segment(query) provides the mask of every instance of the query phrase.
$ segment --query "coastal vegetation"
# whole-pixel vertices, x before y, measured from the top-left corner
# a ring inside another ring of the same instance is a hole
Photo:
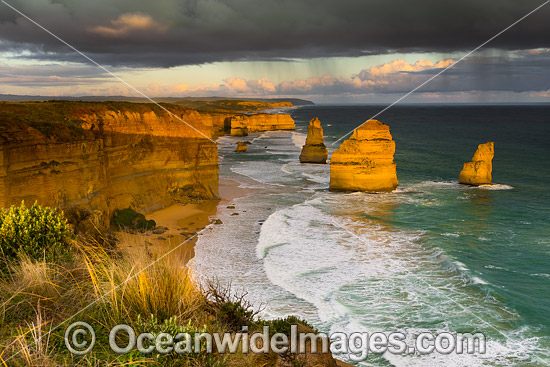
[[[72,233],[62,212],[55,209],[41,207],[36,202],[28,208],[23,201],[20,205],[11,207],[5,210],[0,210],[0,252],[2,256],[0,263],[0,274],[6,271],[11,261],[18,256],[22,256],[30,260],[54,261],[60,259],[67,259],[70,254],[68,247],[72,237]]]
[[[74,137],[81,136],[84,130],[81,126],[87,122],[78,117],[89,114],[100,114],[110,111],[117,112],[121,111],[128,112],[132,112],[141,114],[149,112],[153,112],[159,116],[168,116],[167,112],[157,105],[150,103],[116,102],[109,101],[95,102],[72,101],[58,100],[51,100],[43,102],[20,102],[16,103],[6,102],[0,102],[0,127],[4,127],[11,123],[15,123],[24,124],[33,128],[48,136],[60,136],[62,132],[68,130],[72,132]],[[189,109],[183,106],[171,104],[159,104],[176,114],[186,113]]]
[[[82,232],[74,235],[68,222],[76,222],[89,221],[92,217],[65,218],[63,213],[54,209],[41,207],[36,204],[29,208],[22,204],[1,212],[2,223],[19,223],[8,236],[2,236],[2,251],[10,250],[3,267],[9,270],[0,280],[0,366],[239,366],[275,366],[281,358],[281,365],[306,366],[294,355],[258,354],[213,354],[205,353],[165,354],[153,353],[145,356],[136,351],[118,355],[108,348],[108,330],[119,324],[128,324],[138,333],[183,332],[191,334],[207,332],[234,333],[247,325],[251,334],[267,325],[272,333],[289,332],[291,324],[300,324],[302,329],[312,331],[308,324],[294,317],[270,321],[258,317],[259,305],[252,305],[246,299],[246,293],[237,291],[214,280],[199,282],[190,270],[173,259],[149,252],[145,246],[137,253],[129,254],[122,250],[111,251],[92,239],[94,235]],[[64,343],[64,332],[68,325],[77,320],[93,324],[98,339],[92,353],[79,357],[70,354]],[[52,256],[41,258],[37,247],[41,239]]]
[[[178,105],[182,105],[199,111],[210,112],[252,112],[267,109],[286,107],[293,107],[292,103],[288,101],[267,101],[224,99],[218,100],[183,100],[176,102]]]
[[[134,229],[139,230],[152,229],[157,226],[155,220],[147,220],[145,216],[131,208],[127,208],[125,209],[118,209],[114,211],[113,218],[113,225],[119,229]]]
[[[216,199],[218,182],[217,148],[204,139],[197,139],[195,132],[167,117],[167,113],[156,105],[125,102],[84,102],[51,101],[47,102],[1,103],[0,130],[2,145],[0,152],[0,189],[3,193],[1,206],[15,205],[1,211],[2,240],[0,249],[4,259],[0,265],[0,366],[121,366],[126,365],[201,366],[309,366],[318,356],[277,355],[273,353],[224,355],[201,353],[177,355],[142,355],[135,352],[119,355],[108,348],[108,330],[121,323],[129,324],[136,332],[202,332],[235,333],[246,325],[250,333],[261,331],[266,324],[272,333],[290,331],[290,324],[299,324],[303,331],[313,331],[308,324],[293,317],[270,321],[258,317],[259,305],[252,305],[246,299],[246,294],[211,279],[199,279],[176,257],[164,256],[151,247],[141,229],[151,229],[157,225],[137,211],[143,206],[165,207],[177,200],[180,204],[195,198]],[[96,346],[90,354],[80,357],[70,354],[64,343],[64,331],[73,321],[83,321],[95,326],[97,337]],[[295,127],[289,115],[276,115],[270,119],[260,113],[246,120],[255,131]],[[170,110],[187,114],[192,125],[207,133],[226,122],[181,106],[170,105]],[[128,231],[133,238],[143,236],[141,247],[129,242],[129,236],[115,236],[108,228]],[[22,198],[40,202],[28,208]],[[331,355],[319,356],[329,360],[335,365]]]

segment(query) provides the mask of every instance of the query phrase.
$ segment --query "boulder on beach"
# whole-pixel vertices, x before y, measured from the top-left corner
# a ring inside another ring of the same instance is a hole
[[[492,184],[492,160],[494,156],[494,142],[489,142],[479,145],[473,156],[472,161],[464,164],[462,170],[459,175],[459,183],[477,186],[482,185]]]
[[[349,139],[345,140],[338,149],[332,154],[330,172],[330,191],[357,191],[376,192],[393,191],[398,185],[396,166],[393,159],[395,151],[395,145],[388,126],[379,121],[370,119],[355,130]]]
[[[299,158],[301,163],[314,163],[325,164],[328,157],[328,151],[324,143],[323,131],[320,120],[316,117],[309,122],[308,131],[306,142],[303,148]]]
[[[246,152],[248,147],[248,142],[240,142],[240,141],[236,143],[237,145],[235,152]]]

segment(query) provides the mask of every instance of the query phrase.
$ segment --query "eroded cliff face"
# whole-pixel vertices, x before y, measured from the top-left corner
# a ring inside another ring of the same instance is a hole
[[[321,125],[321,121],[317,118],[313,118],[309,123],[308,128],[308,132],[305,144],[303,147],[299,158],[301,163],[314,163],[325,164],[328,156],[328,151],[324,143],[323,130]]]
[[[107,225],[114,209],[130,207],[145,212],[164,207],[176,202],[183,202],[196,198],[213,198],[217,196],[218,178],[218,158],[216,145],[204,136],[210,137],[214,121],[186,108],[171,105],[169,110],[190,124],[192,128],[153,105],[125,103],[81,103],[55,102],[42,103],[0,104],[0,207],[5,207],[22,201],[31,202],[37,201],[43,205],[64,207],[76,205],[85,206],[101,214],[100,223]]]
[[[459,182],[463,184],[473,185],[476,186],[488,184],[492,184],[492,160],[494,156],[494,142],[488,142],[479,145],[473,156],[472,161],[464,164],[459,176]]]
[[[231,136],[247,136],[249,131],[248,128],[246,120],[241,116],[234,116],[229,119],[229,123],[230,131]]]
[[[233,115],[224,113],[204,112],[195,112],[199,117],[198,119],[203,126],[207,127],[211,131],[214,138],[221,135],[225,133],[226,126],[230,125],[230,120]]]
[[[364,124],[356,129],[349,139],[345,140],[337,150],[332,154],[330,174],[330,191],[370,191],[377,192],[394,190],[398,185],[396,173],[396,166],[393,160],[395,149],[395,145],[388,126],[376,120],[369,120]]]
[[[275,114],[258,113],[258,114],[232,116],[229,121],[229,127],[231,131],[231,135],[238,136],[243,136],[248,134],[248,132],[257,132],[277,130],[295,130],[295,123],[291,116],[287,114]]]

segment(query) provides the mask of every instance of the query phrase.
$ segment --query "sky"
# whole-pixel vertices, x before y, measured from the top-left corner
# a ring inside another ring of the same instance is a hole
[[[313,100],[318,103],[390,103],[417,87],[542,4],[544,0],[466,0],[460,1],[422,0],[130,0],[3,0],[8,4],[150,97],[195,97],[212,96],[273,98],[295,97]],[[477,51],[439,75],[403,101],[410,103],[438,103],[550,102],[550,5],[545,5]],[[0,3],[0,94],[64,96],[105,95],[135,96],[136,92],[95,65],[4,3]]]

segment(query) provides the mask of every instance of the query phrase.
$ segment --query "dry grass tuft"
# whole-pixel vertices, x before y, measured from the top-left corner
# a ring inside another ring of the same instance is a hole
[[[160,258],[150,252],[146,246],[134,247],[131,253],[114,252],[93,241],[86,243],[81,240],[74,244],[72,262],[63,264],[40,262],[24,257],[11,266],[10,276],[0,281],[0,366],[41,366],[46,367],[69,366],[148,366],[229,367],[246,366],[255,367],[276,365],[278,356],[271,353],[267,355],[242,354],[226,355],[197,354],[174,356],[119,355],[109,352],[105,345],[101,347],[100,337],[91,355],[77,358],[69,354],[64,345],[63,337],[65,325],[56,330],[52,328],[91,304],[71,321],[87,321],[97,330],[109,330],[116,325],[123,323],[131,325],[136,331],[149,331],[155,333],[163,331],[180,332],[236,332],[244,325],[259,329],[262,325],[257,319],[257,313],[246,300],[245,293],[239,295],[215,282],[200,288],[187,267],[182,265],[177,255]]]

